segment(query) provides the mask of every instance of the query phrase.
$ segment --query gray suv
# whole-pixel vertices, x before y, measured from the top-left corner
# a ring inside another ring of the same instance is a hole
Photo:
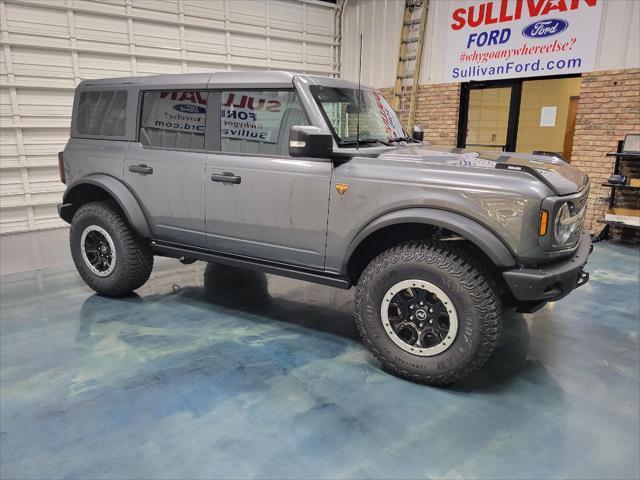
[[[70,139],[59,156],[61,177],[68,186],[58,213],[70,225],[71,254],[80,275],[98,293],[109,296],[125,295],[143,285],[151,273],[154,255],[174,257],[185,263],[200,260],[229,264],[347,289],[355,285],[355,321],[365,344],[389,371],[409,379],[435,385],[455,383],[480,368],[494,349],[500,333],[502,309],[512,307],[530,313],[550,301],[557,301],[589,279],[583,269],[591,249],[590,236],[582,231],[589,188],[589,178],[558,157],[434,147],[408,137],[395,113],[380,92],[338,79],[271,71],[185,74],[83,81],[76,89]]]

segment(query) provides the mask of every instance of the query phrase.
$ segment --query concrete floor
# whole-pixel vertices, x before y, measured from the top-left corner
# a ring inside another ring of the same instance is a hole
[[[473,380],[454,388],[438,389],[412,384],[384,373],[359,342],[352,319],[352,293],[285,279],[201,264],[182,266],[173,260],[159,259],[151,281],[133,297],[117,300],[97,297],[82,283],[69,261],[65,230],[48,234],[47,241],[12,236],[0,239],[4,265],[1,279],[0,352],[0,478],[429,478],[638,478],[640,376],[638,251],[617,245],[598,244],[590,260],[591,282],[563,301],[530,315],[507,314],[502,343],[481,373]],[[39,260],[47,269],[33,267]]]

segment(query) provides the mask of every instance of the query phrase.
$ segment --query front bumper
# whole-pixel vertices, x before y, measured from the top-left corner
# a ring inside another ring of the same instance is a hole
[[[584,271],[584,267],[593,248],[589,233],[583,233],[578,243],[578,247],[573,256],[552,265],[545,265],[538,268],[523,268],[505,271],[503,275],[507,285],[516,301],[526,303],[556,301],[562,298],[578,287],[583,285],[589,280],[589,274]]]

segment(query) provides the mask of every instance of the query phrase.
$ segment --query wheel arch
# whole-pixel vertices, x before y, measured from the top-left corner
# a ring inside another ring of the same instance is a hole
[[[150,227],[140,203],[128,187],[118,179],[105,174],[97,174],[84,177],[69,187],[63,195],[63,203],[58,207],[60,216],[67,224],[71,222],[76,211],[83,205],[92,201],[113,199],[125,215],[132,228],[141,236],[147,238],[151,237]]]
[[[439,229],[444,229],[462,237],[476,247],[484,258],[482,259],[495,267],[505,268],[514,266],[516,262],[512,251],[491,231],[476,221],[457,213],[444,210],[420,207],[398,210],[384,214],[367,224],[353,239],[348,247],[342,267],[342,271],[355,283],[368,262],[383,251],[402,241],[426,238]]]

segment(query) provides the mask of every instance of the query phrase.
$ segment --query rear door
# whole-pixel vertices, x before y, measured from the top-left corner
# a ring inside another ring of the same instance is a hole
[[[291,158],[288,153],[289,129],[295,125],[308,125],[307,117],[295,91],[291,89],[250,90],[230,89],[219,92],[220,132],[218,152],[210,152],[206,167],[205,184],[207,240],[211,249],[249,257],[321,269],[324,265],[330,181],[332,165],[328,159]]]
[[[138,135],[138,141],[131,144],[126,157],[124,169],[125,181],[140,201],[147,216],[154,238],[179,243],[202,246],[207,244],[204,232],[204,175],[206,166],[205,137],[208,92],[204,90],[156,90],[142,92]]]

